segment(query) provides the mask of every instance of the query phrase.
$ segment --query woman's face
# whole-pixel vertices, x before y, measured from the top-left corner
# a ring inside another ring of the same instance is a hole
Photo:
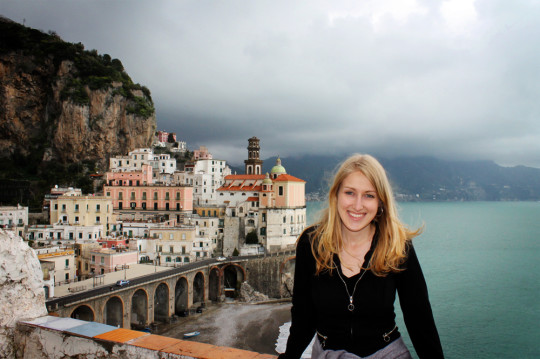
[[[337,208],[342,224],[342,231],[344,235],[355,235],[360,234],[363,230],[368,229],[370,224],[377,214],[379,203],[379,199],[374,187],[365,175],[359,171],[355,171],[348,175],[343,181],[339,189],[337,196]]]

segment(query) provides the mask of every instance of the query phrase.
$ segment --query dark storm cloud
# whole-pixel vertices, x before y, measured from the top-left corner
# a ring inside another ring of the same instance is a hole
[[[66,41],[83,43],[87,49],[94,49],[120,59],[133,80],[150,88],[156,107],[159,128],[177,133],[193,149],[205,144],[215,156],[237,163],[244,159],[248,137],[258,136],[263,147],[262,157],[295,155],[303,153],[372,152],[387,156],[410,155],[432,155],[446,158],[491,159],[506,165],[524,164],[540,167],[540,106],[537,99],[540,88],[539,24],[540,5],[524,1],[452,0],[446,1],[394,0],[361,2],[357,1],[167,1],[24,1],[3,1],[1,13],[18,22],[47,31],[54,30]]]

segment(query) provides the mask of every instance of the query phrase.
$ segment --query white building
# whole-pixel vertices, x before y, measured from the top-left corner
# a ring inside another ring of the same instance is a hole
[[[54,268],[52,276],[50,280],[55,286],[61,283],[68,283],[76,279],[76,272],[75,255],[73,249],[61,249],[57,247],[53,247],[51,248],[44,248],[35,250],[40,261],[41,262],[45,262],[54,263]]]
[[[55,244],[59,244],[64,245],[72,243],[76,243],[85,240],[89,240],[96,241],[104,235],[102,225],[73,225],[61,223],[55,223],[50,225],[37,225],[29,226],[26,235],[26,240],[36,241],[36,243]]]
[[[24,207],[20,205],[15,206],[6,206],[0,207],[0,228],[13,231],[19,236],[24,238],[25,227],[28,225],[28,207]]]
[[[121,156],[111,157],[109,161],[109,167],[111,172],[128,172],[141,171],[142,165],[147,164],[151,165],[154,173],[168,173],[173,174],[176,170],[176,160],[168,154],[154,154],[152,149],[148,148],[139,148],[132,151],[126,156]]]
[[[231,170],[224,160],[208,159],[202,159],[204,160],[199,160],[190,165],[185,165],[185,172],[176,172],[174,175],[174,181],[179,184],[183,184],[193,186],[193,194],[194,206],[203,205],[215,205],[217,202],[217,189],[223,185],[225,176],[231,175]]]

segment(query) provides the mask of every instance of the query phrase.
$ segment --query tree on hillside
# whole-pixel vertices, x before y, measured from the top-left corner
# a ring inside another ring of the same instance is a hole
[[[259,244],[258,237],[256,230],[251,230],[246,236],[246,244]]]

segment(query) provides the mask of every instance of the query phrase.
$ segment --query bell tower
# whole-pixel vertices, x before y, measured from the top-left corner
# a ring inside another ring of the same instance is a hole
[[[258,175],[262,174],[262,165],[263,161],[260,158],[260,146],[259,141],[260,141],[257,137],[253,137],[247,140],[249,143],[247,148],[248,150],[248,159],[244,161],[245,163],[245,173],[249,175],[254,174]]]

